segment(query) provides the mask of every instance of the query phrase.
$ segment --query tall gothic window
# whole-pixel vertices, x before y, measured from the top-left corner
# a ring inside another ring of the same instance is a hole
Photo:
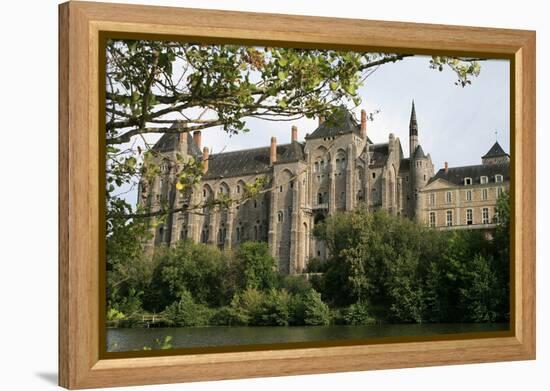
[[[201,235],[201,241],[202,243],[206,243],[208,242],[209,232],[208,228],[206,228],[202,230]]]

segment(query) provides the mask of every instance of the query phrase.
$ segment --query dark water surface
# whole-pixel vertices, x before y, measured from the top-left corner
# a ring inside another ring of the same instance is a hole
[[[447,334],[487,332],[509,330],[509,323],[458,324],[390,324],[359,326],[322,326],[262,327],[207,327],[185,328],[112,328],[107,330],[107,341],[108,351],[120,351],[141,350],[145,345],[157,350],[156,339],[163,340],[167,336],[173,336],[171,343],[173,348],[221,347],[226,346],[299,342],[313,342],[358,339],[371,339],[383,337],[410,336],[425,336]]]

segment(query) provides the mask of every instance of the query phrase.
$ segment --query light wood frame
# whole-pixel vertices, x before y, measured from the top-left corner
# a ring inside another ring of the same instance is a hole
[[[59,384],[70,389],[82,388],[305,374],[530,359],[535,359],[535,32],[529,31],[312,17],[80,2],[69,2],[59,6],[59,326]],[[364,345],[184,355],[177,356],[101,359],[99,353],[99,294],[98,245],[101,220],[98,194],[103,194],[99,181],[98,40],[100,31],[128,32],[275,42],[291,44],[354,46],[358,48],[392,48],[423,53],[432,51],[469,52],[508,56],[514,64],[512,77],[513,107],[512,117],[513,173],[513,243],[511,251],[514,260],[511,274],[512,332],[507,337],[384,343]]]

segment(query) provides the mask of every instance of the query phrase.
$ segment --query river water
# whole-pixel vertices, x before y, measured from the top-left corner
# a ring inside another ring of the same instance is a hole
[[[250,326],[232,327],[142,328],[111,328],[107,330],[107,341],[108,351],[123,351],[140,350],[145,346],[157,348],[156,339],[163,340],[167,336],[172,336],[172,348],[187,348],[233,346],[241,345],[328,341],[358,339],[368,340],[373,338],[404,336],[408,337],[463,333],[472,333],[509,330],[509,323],[455,324],[391,324],[356,326],[346,326],[334,325],[328,326],[254,327]]]

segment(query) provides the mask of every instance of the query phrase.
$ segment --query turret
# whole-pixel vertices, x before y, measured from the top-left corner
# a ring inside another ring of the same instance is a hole
[[[433,170],[430,157],[426,156],[422,148],[419,143],[418,136],[418,126],[415,109],[415,105],[413,100],[412,105],[409,127],[410,163],[410,175],[411,179],[410,184],[411,185],[412,205],[413,210],[411,212],[412,216],[419,217],[418,211],[421,209],[421,202],[419,192],[426,184],[429,178],[431,177],[430,172]]]

